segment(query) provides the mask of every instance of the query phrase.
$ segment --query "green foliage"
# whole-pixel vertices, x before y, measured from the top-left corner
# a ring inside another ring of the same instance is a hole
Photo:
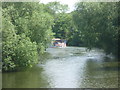
[[[69,28],[69,23],[71,19],[69,16],[70,15],[65,14],[61,13],[63,14],[58,14],[55,19],[55,25],[53,27],[53,32],[57,33],[56,34],[55,37],[61,38],[65,39],[67,37],[68,33],[70,26]]]
[[[29,31],[27,32],[31,32],[27,34],[30,38],[31,40],[35,42],[41,47],[40,45],[44,45],[42,46],[47,47],[47,43],[49,43],[52,38],[51,36],[53,35],[51,28],[52,29],[51,25],[52,27],[53,22],[53,18],[47,13],[37,13],[33,15],[29,21],[28,28]]]
[[[58,13],[60,14],[56,14],[56,16],[54,20],[54,24],[55,23],[52,29],[53,29],[54,34],[55,32],[55,37],[58,38],[69,40],[71,37],[69,36],[73,33],[74,33],[75,28],[74,27],[72,20],[72,16],[70,14],[64,13]]]
[[[46,6],[46,9],[45,10],[51,14],[54,15],[56,13],[66,13],[64,12],[68,11],[68,5],[64,4],[66,5],[64,5],[59,2],[55,2],[57,1],[53,2],[49,2]]]
[[[107,3],[109,2],[100,3],[96,2],[96,3],[85,2],[83,3],[78,3],[76,7],[76,10],[73,15],[74,21],[77,27],[82,40],[86,46],[90,49],[90,48],[95,47],[101,48],[105,50],[107,54],[112,53],[115,55],[117,55],[118,43],[118,25],[117,21],[118,17],[118,6],[116,2]]]
[[[36,43],[32,42],[34,43],[31,42],[29,38],[24,35],[16,35],[14,28],[14,26],[10,21],[9,19],[5,18],[4,17],[2,21],[3,23],[3,31],[2,29],[3,34],[2,38],[3,38],[2,56],[3,62],[3,71],[10,71],[17,70],[21,68],[31,67],[36,63],[38,62],[38,58],[37,47]]]
[[[3,32],[2,38],[3,42],[2,46],[3,71],[9,71],[18,70],[24,68],[31,67],[38,62],[38,56],[42,56],[38,54],[40,54],[44,53],[44,51],[48,46],[48,45],[53,37],[53,35],[57,38],[65,39],[68,41],[67,45],[78,46],[86,46],[90,49],[93,47],[101,48],[105,50],[107,54],[112,53],[115,55],[117,54],[118,44],[118,35],[119,27],[117,21],[117,20],[119,16],[118,12],[120,4],[118,3],[113,2],[109,3],[106,2],[102,3],[90,3],[86,2],[82,3],[78,3],[76,7],[76,10],[71,13],[65,13],[68,9],[68,5],[63,5],[58,2],[51,2],[45,5],[37,2],[32,3],[30,2],[3,2],[2,5],[2,14],[3,18],[2,23],[3,27],[2,28],[2,34]]]
[[[15,66],[13,59],[12,61],[12,57],[16,54],[14,52],[15,48],[14,47],[14,42],[17,40],[15,39],[16,35],[14,29],[14,25],[11,25],[13,24],[9,21],[10,20],[6,18],[5,20],[3,17],[2,21],[3,25],[2,33],[3,35],[2,36],[2,40],[3,40],[2,44],[3,48],[2,46],[2,52],[3,66],[2,68],[4,68],[2,69],[8,71],[6,70],[11,70],[16,67]]]
[[[3,71],[9,71],[18,70],[23,68],[31,67],[38,62],[38,54],[44,53],[45,48],[47,48],[48,43],[51,41],[53,33],[52,32],[53,19],[51,15],[47,12],[45,12],[45,8],[44,5],[37,2],[33,3],[25,2],[5,2],[1,4],[3,9],[2,11],[3,19],[2,21],[3,25],[2,33],[3,31],[3,37],[2,35],[3,41],[3,49],[2,53],[3,53],[2,57],[3,61]]]
[[[15,63],[17,68],[22,68],[22,67],[26,68],[27,67],[31,67],[38,62],[38,58],[37,45],[35,42],[31,42],[30,39],[23,34],[24,35],[18,36],[18,42],[16,43],[18,43],[16,47],[15,48],[15,58],[14,56],[15,60]]]

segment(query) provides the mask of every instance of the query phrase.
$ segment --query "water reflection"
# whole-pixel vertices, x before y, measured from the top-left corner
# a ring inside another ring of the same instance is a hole
[[[57,58],[51,59],[47,62],[46,63],[44,69],[45,69],[44,73],[47,74],[48,79],[51,87],[60,88],[95,88],[105,87],[112,88],[118,87],[118,72],[115,70],[112,71],[106,70],[106,66],[107,64],[111,66],[114,63],[110,62],[111,60],[107,63],[104,62],[105,58],[104,59],[105,55],[102,50],[97,50],[95,49],[91,51],[86,52],[85,48],[76,48],[75,47],[73,51],[73,48],[69,49],[66,49],[64,52],[63,54],[62,51],[56,53],[58,54],[53,54],[53,57],[56,57],[57,55]],[[62,57],[66,57],[65,58],[61,58],[61,54],[62,53],[62,56]],[[117,67],[117,62],[115,66]],[[50,50],[49,48],[48,53]],[[107,57],[110,59],[112,58]],[[55,50],[54,48],[53,52]],[[113,67],[110,68],[113,69]],[[99,69],[103,68],[102,69],[102,70]],[[70,51],[68,50],[72,50]],[[65,52],[66,50],[67,52]]]
[[[45,80],[44,76],[42,74],[43,69],[37,66],[33,68],[26,71],[16,72],[8,73],[4,73],[3,76],[3,87],[12,88],[36,88],[37,87],[38,88],[43,87],[47,87],[48,85],[46,81]]]
[[[85,78],[84,76],[84,80],[83,80],[81,85],[80,86],[80,87],[93,88],[99,87],[100,88],[117,88],[118,86],[118,72],[115,70],[109,71],[111,70],[106,70],[105,65],[106,67],[106,63],[102,62],[101,63],[97,61],[93,60],[89,59],[91,60],[87,60],[86,63],[86,67],[83,69],[85,69],[84,74]],[[110,66],[110,63],[109,64]]]
[[[118,65],[118,62],[114,62],[114,58],[110,57],[105,58],[105,55],[103,51],[102,50],[94,49],[91,51],[86,51],[86,48],[72,47],[68,47],[66,48],[48,48],[46,52],[40,59],[40,63],[31,69],[29,69],[25,71],[8,73],[3,73],[3,87],[10,88],[43,88],[41,87],[48,88],[92,88],[100,88],[104,87],[109,88],[114,88],[118,87],[118,73],[117,69]]]

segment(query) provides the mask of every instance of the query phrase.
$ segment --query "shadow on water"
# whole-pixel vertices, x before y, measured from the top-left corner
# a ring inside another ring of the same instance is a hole
[[[106,66],[106,67],[96,69],[96,70],[100,70],[109,71],[118,71],[119,70],[120,72],[120,67],[114,66],[116,67],[110,67]]]
[[[49,53],[45,53],[45,55],[44,53],[40,59],[42,61],[37,65],[31,68],[24,70],[16,72],[4,72],[2,75],[2,79],[3,77],[2,82],[2,87],[5,88],[38,88],[47,87],[49,86],[48,83],[45,78],[43,74],[42,75],[43,70],[42,66],[41,68],[40,65],[45,62],[47,58],[45,58],[45,56],[49,56]]]
[[[84,77],[82,81],[82,85],[81,83],[80,87],[93,88],[118,88],[118,64],[117,62],[113,62],[109,61],[110,62],[104,62],[104,59],[101,63],[101,61],[98,61],[94,59],[89,59],[86,61],[86,65],[84,69]]]
[[[120,64],[120,62],[117,62],[117,60],[112,59],[108,57],[104,57],[102,61],[103,62],[100,62],[96,60],[92,59],[88,59],[87,61],[88,63],[92,63],[93,66],[94,62],[96,66],[97,65],[100,64],[100,66],[95,68],[96,71],[100,70],[98,71],[102,70],[100,71],[120,71],[120,66],[117,64]],[[90,67],[91,67],[91,66],[87,66]]]
[[[4,87],[11,88],[34,88],[47,87],[48,85],[48,83],[46,82],[44,77],[41,72],[43,71],[43,69],[37,66],[33,67],[33,68],[26,71],[16,72],[12,72],[8,74],[9,73],[3,73],[3,82],[2,80],[3,84],[2,83],[3,86],[1,87],[6,88]]]
[[[103,65],[102,63],[103,67],[97,68],[97,70],[101,70],[110,71],[120,71],[120,65],[119,67],[120,62],[116,59],[112,57],[105,56],[103,59]]]

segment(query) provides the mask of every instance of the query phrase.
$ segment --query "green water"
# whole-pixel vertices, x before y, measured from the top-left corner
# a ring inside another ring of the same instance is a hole
[[[111,56],[107,56],[107,58],[102,50],[94,49],[91,51],[86,51],[86,48],[80,47],[81,48],[75,47],[69,47],[65,48],[48,48],[45,54],[40,58],[41,62],[32,68],[24,71],[17,72],[3,73],[2,76],[2,87],[5,88],[104,88],[102,87],[109,88],[117,88],[118,86],[118,62]]]

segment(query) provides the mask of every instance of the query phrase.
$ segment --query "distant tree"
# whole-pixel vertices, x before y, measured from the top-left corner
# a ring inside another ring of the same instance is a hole
[[[55,17],[54,18],[54,24],[52,28],[54,33],[56,34],[54,36],[57,38],[66,39],[67,41],[67,45],[74,46],[81,46],[82,44],[81,40],[80,39],[82,38],[78,38],[81,36],[78,35],[78,31],[75,25],[74,24],[72,16],[72,13],[57,13]]]
[[[46,11],[52,14],[52,15],[56,13],[66,13],[64,12],[68,11],[69,7],[68,9],[68,5],[64,4],[62,4],[59,2],[55,2],[57,1],[53,2],[49,2],[46,6]]]

